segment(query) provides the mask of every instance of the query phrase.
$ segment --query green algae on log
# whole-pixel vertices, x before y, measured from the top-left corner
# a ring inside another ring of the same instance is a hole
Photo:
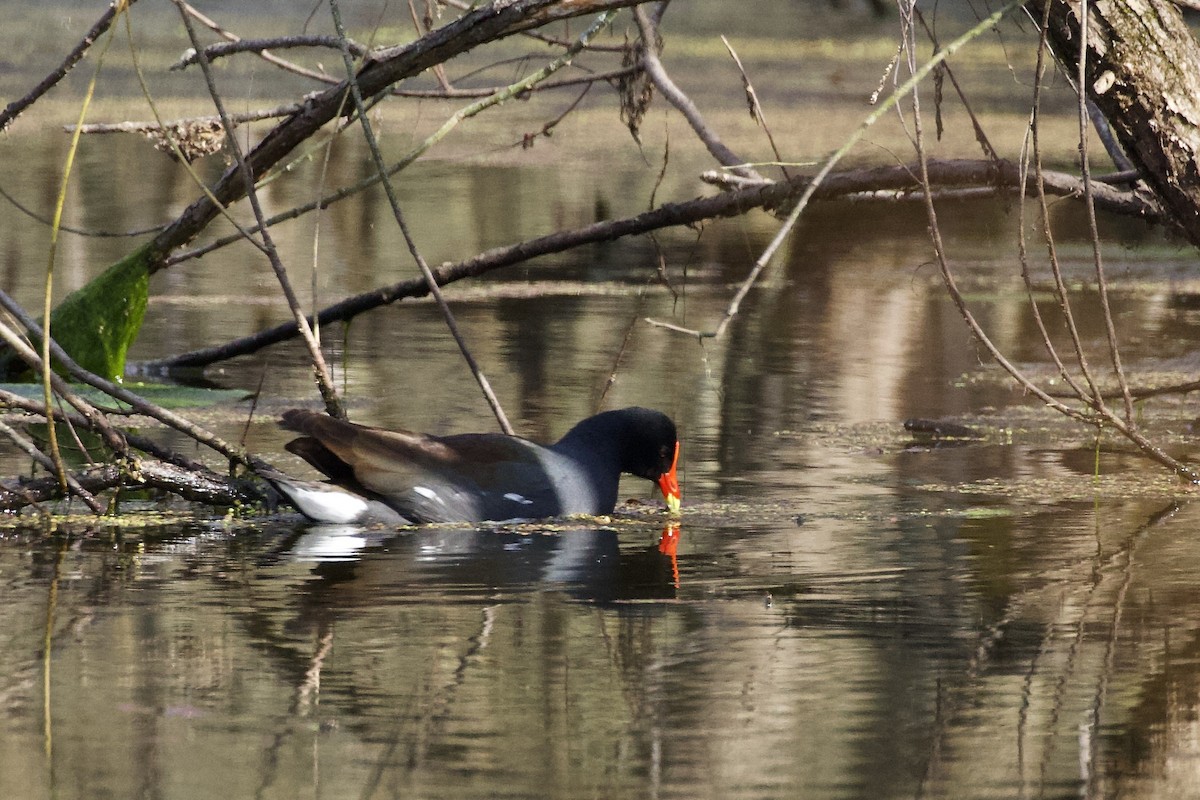
[[[84,369],[114,382],[120,382],[123,377],[128,350],[140,331],[148,301],[149,257],[151,249],[148,245],[139,248],[107,269],[104,273],[64,298],[51,314],[50,336]],[[13,377],[28,375],[28,368],[23,364],[19,364],[11,351],[6,351],[0,361],[4,374]],[[40,348],[40,342],[35,341],[35,347]]]

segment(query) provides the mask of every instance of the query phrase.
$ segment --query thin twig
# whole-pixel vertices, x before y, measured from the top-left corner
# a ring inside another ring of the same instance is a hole
[[[210,63],[220,58],[244,52],[252,52],[262,55],[264,51],[272,49],[307,48],[324,48],[338,50],[340,46],[337,36],[321,35],[301,35],[254,39],[238,39],[206,46],[201,50]],[[196,49],[190,49],[169,70],[174,71],[182,70],[191,65],[198,63],[200,56]],[[367,48],[357,42],[349,41],[347,45],[354,56],[359,59],[368,52]]]
[[[963,107],[971,121],[976,140],[983,151],[985,156],[993,160],[999,160],[998,153],[992,145],[957,79],[948,62],[943,64],[945,74],[950,80],[956,92]],[[919,8],[914,6],[913,10],[917,19],[925,30],[935,48],[939,46],[934,32],[929,26]]]
[[[1033,145],[1033,162],[1042,227],[1042,234],[1046,242],[1049,265],[1053,281],[1053,291],[1075,354],[1075,359],[1088,386],[1088,391],[1078,390],[1080,399],[1095,407],[1102,404],[1075,321],[1058,257],[1056,244],[1051,225],[1049,208],[1042,185],[1043,169],[1040,142],[1040,106],[1037,101],[1040,95],[1042,81],[1039,77],[1034,86],[1035,100],[1030,131]],[[1043,63],[1044,50],[1039,48],[1039,64]]]
[[[593,84],[588,83],[579,94],[562,112],[552,119],[544,123],[536,133],[525,133],[519,142],[514,143],[514,146],[519,146],[525,149],[532,147],[535,140],[542,137],[549,138],[556,127],[577,108],[589,92]]]
[[[697,107],[668,76],[657,54],[657,30],[641,5],[633,9],[641,36],[640,55],[639,62],[651,80],[668,101],[680,111],[714,158],[720,163],[745,177],[761,177],[751,168],[744,166],[746,161],[732,152],[705,122]]]
[[[640,68],[633,66],[593,73],[573,78],[563,78],[558,80],[541,82],[524,90],[524,94],[585,85],[589,86],[599,82],[614,82],[638,72]],[[501,85],[492,87],[437,89],[413,89],[397,87],[391,90],[390,95],[395,97],[425,99],[463,99],[488,97],[505,89]]]
[[[1051,339],[1040,310],[1033,284],[1026,241],[1025,211],[1026,183],[1023,179],[1018,207],[1018,256],[1021,267],[1021,273],[1033,317],[1041,336],[1044,348],[1056,365],[1060,376],[1071,389],[1077,399],[1087,402],[1087,395],[1066,367]],[[1036,61],[1029,127],[1022,141],[1021,166],[1023,174],[1028,174],[1029,147],[1032,141],[1036,158],[1041,101],[1041,91],[1044,84],[1046,65],[1046,41],[1045,25],[1043,24]],[[1045,192],[1044,173],[1039,173],[1035,192],[1040,195]]]
[[[741,76],[750,114],[754,121],[762,127],[767,137],[771,148],[785,178],[790,177],[786,168],[783,164],[784,160],[776,143],[770,127],[767,122],[756,92],[740,58],[726,37],[722,34],[721,39],[733,61],[738,69]]]
[[[21,98],[7,105],[0,114],[0,131],[6,129],[16,117],[58,83],[83,57],[91,46],[111,25],[117,15],[128,9],[137,0],[115,0],[106,10],[78,44],[68,54],[61,64],[34,87],[31,91]]]
[[[459,330],[453,314],[438,287],[436,279],[418,249],[405,220],[397,197],[390,181],[384,178],[382,184],[398,226],[407,244],[408,248],[441,312],[449,330],[482,390],[503,431],[512,436],[515,432],[505,414],[486,377],[476,363]],[[364,102],[355,77],[356,73],[352,57],[348,49],[343,48],[342,55],[355,108],[378,173],[385,176],[387,168],[369,119],[365,112]],[[340,37],[345,34],[338,3],[334,0],[330,0],[330,8],[336,31]],[[607,13],[602,18],[607,21]]]
[[[127,238],[138,237],[157,232],[162,229],[161,225],[148,228],[122,232],[99,230],[88,230],[59,223],[59,231],[87,237],[106,238]],[[46,217],[23,204],[0,186],[0,195],[24,215],[37,222],[47,227],[53,224],[52,219]]]
[[[201,47],[190,17],[185,8],[187,4],[181,0],[175,0],[188,35],[199,54],[199,64],[203,72],[209,92],[225,127],[227,143],[236,160],[245,182],[245,190],[259,228],[258,233],[269,261],[295,319],[298,330],[308,350],[317,384],[328,413],[335,418],[346,419],[346,413],[319,345],[314,336],[296,296],[268,229],[264,223],[265,219],[254,183],[254,177],[233,134],[233,126],[228,116],[212,75],[211,67]]]
[[[434,65],[432,70],[437,81],[441,88],[445,91],[451,91],[453,87],[446,74],[444,63],[439,63]],[[408,0],[408,4],[410,15],[417,37],[423,36],[429,33],[429,27],[423,26],[412,0]],[[354,55],[352,49],[350,54]]]
[[[1084,202],[1089,228],[1100,303],[1104,318],[1111,362],[1115,376],[1123,394],[1126,424],[1132,427],[1135,423],[1132,399],[1121,362],[1119,346],[1109,298],[1106,275],[1103,267],[1099,231],[1093,202],[1088,149],[1089,131],[1091,127],[1087,105],[1086,72],[1090,5],[1088,0],[1081,0],[1080,6],[1081,22],[1081,38],[1078,62],[1078,76],[1077,81],[1080,165],[1084,189]]]

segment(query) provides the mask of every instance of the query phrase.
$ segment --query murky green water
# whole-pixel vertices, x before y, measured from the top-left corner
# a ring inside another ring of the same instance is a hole
[[[1200,510],[1188,492],[1122,446],[1035,410],[984,363],[931,267],[924,213],[917,206],[815,205],[722,339],[700,342],[645,325],[645,316],[710,329],[778,223],[763,214],[660,235],[658,243],[678,298],[654,282],[659,252],[648,240],[619,241],[542,259],[449,291],[463,331],[517,428],[534,439],[551,440],[598,407],[656,405],[680,423],[685,510],[679,529],[664,528],[648,483],[625,482],[620,514],[591,524],[391,531],[313,528],[291,513],[228,521],[191,510],[148,525],[112,525],[76,516],[53,535],[14,525],[0,537],[0,798],[420,797],[609,798],[1187,797],[1200,794],[1197,723],[1200,700]],[[658,171],[654,147],[588,160],[550,139],[526,156],[458,150],[408,172],[398,186],[410,224],[431,264],[646,207]],[[404,302],[323,332],[355,420],[446,433],[495,427],[432,305]],[[1140,225],[1108,219],[1106,256],[1126,362],[1142,375],[1191,375],[1200,334],[1192,254]],[[264,261],[249,247],[232,247],[157,274],[137,360],[213,345],[288,318]],[[1002,350],[1035,371],[1046,367],[1014,261],[1015,208],[1002,202],[945,204],[942,221],[964,291]],[[186,176],[140,141],[89,140],[66,212],[70,225],[125,231],[162,223],[196,195]],[[316,404],[303,352],[289,343],[209,369],[206,381],[261,394],[251,422],[249,401],[195,411],[200,421],[299,473],[272,418],[287,407]],[[380,194],[365,194],[324,213],[316,259],[323,301],[412,276],[412,268]],[[4,187],[44,213],[65,141],[19,131],[0,142]],[[33,306],[41,287],[46,230],[6,205],[0,212],[0,285]],[[1053,211],[1085,343],[1103,360],[1104,328],[1086,284],[1091,264],[1080,214],[1060,203]],[[131,247],[128,239],[65,237],[60,253],[59,289],[72,289]],[[1192,401],[1160,400],[1144,406],[1146,427],[1177,455],[1191,454]],[[934,447],[903,432],[905,418],[951,416],[977,425],[987,437],[961,447]],[[275,232],[299,290],[309,296],[314,217]],[[318,189],[311,163],[263,194],[271,212],[311,198]],[[659,200],[701,193],[680,132]],[[366,152],[349,142],[330,161],[332,186],[364,174]],[[612,111],[584,118],[598,141],[624,135]],[[778,137],[802,154],[811,130],[782,128]],[[145,431],[193,455],[192,445],[146,424]],[[408,132],[393,127],[384,145],[402,153]],[[442,106],[424,104],[420,123],[439,120]],[[5,475],[27,468],[4,448]]]

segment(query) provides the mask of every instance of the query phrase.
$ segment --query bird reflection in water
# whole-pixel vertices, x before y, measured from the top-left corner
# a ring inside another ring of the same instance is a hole
[[[680,522],[676,521],[667,521],[662,531],[657,551],[669,559],[672,575],[673,588],[678,589],[680,585],[677,554],[681,530]]]
[[[528,591],[559,590],[578,600],[605,603],[618,601],[674,598],[680,584],[678,559],[681,525],[675,520],[664,523],[656,546],[639,547],[630,543],[643,535],[644,528],[620,527],[626,547],[619,546],[617,529],[606,527],[516,526],[497,529],[429,526],[400,532],[354,526],[308,525],[271,554],[267,561],[314,562],[312,574],[320,580],[304,587],[315,596],[325,594],[321,587],[338,588],[325,599],[343,605],[374,604],[387,597],[408,598],[423,594],[470,596],[477,593],[491,596]]]

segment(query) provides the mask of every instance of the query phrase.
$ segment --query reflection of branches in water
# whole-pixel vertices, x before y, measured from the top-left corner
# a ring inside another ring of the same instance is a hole
[[[435,672],[441,659],[429,658],[430,669],[425,676],[425,685],[417,687],[410,695],[406,709],[396,714],[396,722],[387,738],[387,745],[377,757],[370,774],[365,781],[359,796],[365,800],[375,795],[388,768],[396,763],[396,754],[407,740],[407,756],[404,762],[405,771],[411,772],[419,767],[437,729],[448,720],[453,699],[458,690],[466,681],[469,666],[475,661],[475,656],[488,646],[494,625],[498,605],[489,605],[482,608],[479,632],[467,639],[468,647],[456,660],[456,666],[441,688],[434,687]],[[414,724],[418,729],[413,736],[405,736],[405,729]],[[419,717],[413,710],[419,705],[426,709]]]
[[[1025,592],[1009,602],[1002,617],[981,631],[975,651],[969,660],[962,681],[951,687],[939,679],[936,711],[927,758],[916,796],[924,797],[937,777],[942,749],[959,712],[967,708],[973,700],[967,690],[981,678],[998,646],[1027,611],[1045,606],[1047,593],[1054,595],[1057,607],[1066,611],[1070,597],[1082,594],[1064,662],[1049,698],[1048,718],[1036,735],[1043,745],[1036,788],[1043,789],[1058,740],[1057,734],[1071,688],[1075,683],[1079,653],[1086,642],[1087,624],[1094,609],[1104,608],[1110,611],[1102,663],[1085,731],[1088,740],[1086,769],[1090,780],[1094,779],[1100,717],[1114,667],[1115,646],[1133,572],[1136,548],[1146,539],[1150,532],[1176,515],[1184,507],[1174,501],[1152,515],[1129,534],[1114,551],[1104,556],[1101,543],[1094,554],[1046,572],[1054,584]],[[1034,682],[1041,672],[1039,665],[1056,644],[1055,631],[1063,626],[1055,619],[1045,624],[1041,639],[1023,679],[1017,723],[1016,753],[1023,795],[1030,789],[1025,772],[1030,713],[1033,707]],[[1121,577],[1109,603],[1101,604],[1096,600],[1108,577],[1116,575]],[[1083,571],[1088,576],[1082,586],[1073,579]],[[1067,574],[1059,579],[1052,575],[1065,569]]]

